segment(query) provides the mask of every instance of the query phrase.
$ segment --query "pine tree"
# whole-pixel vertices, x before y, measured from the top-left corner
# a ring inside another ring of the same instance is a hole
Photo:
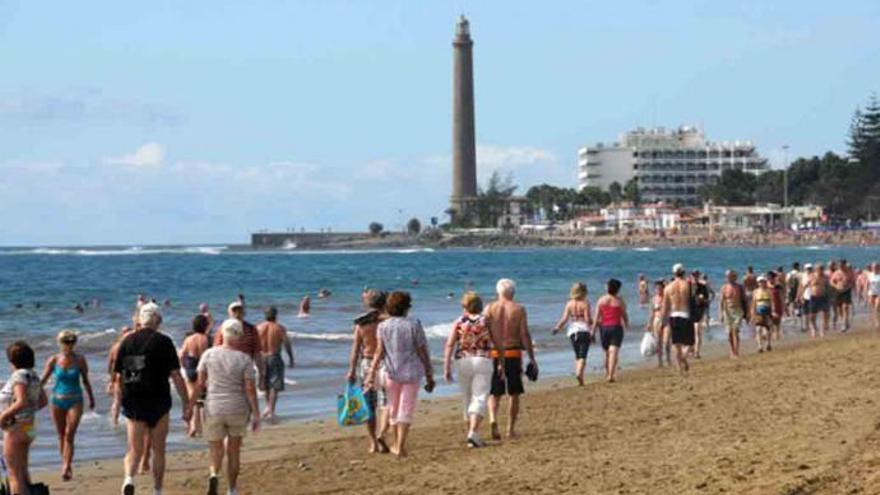
[[[861,160],[876,162],[872,165],[880,168],[880,163],[875,163],[880,161],[880,100],[878,100],[877,94],[873,93],[870,98],[868,103],[864,110],[862,117],[862,135],[864,140]]]
[[[852,118],[849,130],[849,137],[847,142],[848,150],[850,157],[858,160],[862,159],[865,148],[865,127],[864,116],[859,107],[857,107]]]

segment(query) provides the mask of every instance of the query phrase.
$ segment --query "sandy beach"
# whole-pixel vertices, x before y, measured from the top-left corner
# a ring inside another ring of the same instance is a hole
[[[625,371],[616,384],[597,383],[595,375],[585,388],[572,387],[569,380],[550,383],[525,395],[520,438],[493,444],[482,450],[465,450],[459,404],[454,399],[423,402],[413,429],[410,458],[399,460],[386,455],[367,455],[360,428],[340,429],[330,420],[269,428],[246,441],[241,494],[333,493],[494,493],[517,492],[558,493],[735,493],[739,494],[880,493],[880,477],[875,468],[880,459],[880,379],[874,367],[880,355],[880,336],[861,329],[848,335],[835,335],[823,341],[788,343],[767,354],[756,355],[749,344],[749,355],[737,361],[727,360],[717,347],[712,358],[697,362],[688,378],[671,371],[648,368]],[[106,460],[78,465],[76,482],[62,484],[54,473],[40,472],[37,477],[51,482],[53,493],[118,494],[121,472],[121,460]],[[165,492],[171,494],[202,493],[208,466],[204,451],[171,454]],[[138,477],[138,493],[151,493],[148,477]]]

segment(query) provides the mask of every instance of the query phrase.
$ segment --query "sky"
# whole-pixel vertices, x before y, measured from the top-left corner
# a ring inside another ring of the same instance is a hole
[[[846,132],[854,109],[880,88],[880,1],[841,0],[835,3],[791,1],[517,1],[306,0],[99,2],[0,1],[0,246],[247,243],[251,232],[266,229],[364,231],[371,220],[398,229],[410,218],[444,217],[450,191],[452,39],[458,14],[468,15],[474,40],[478,175],[483,181],[495,170],[512,175],[521,193],[538,183],[575,187],[577,148],[600,141],[610,142],[632,127],[700,125],[712,140],[750,139],[777,168],[783,165],[782,145],[789,145],[791,157],[846,151]]]

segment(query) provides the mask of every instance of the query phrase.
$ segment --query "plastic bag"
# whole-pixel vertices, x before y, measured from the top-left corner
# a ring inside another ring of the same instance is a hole
[[[366,399],[364,391],[359,387],[352,384],[347,384],[344,393],[338,396],[337,409],[337,418],[339,426],[347,426],[360,425],[365,423],[373,418],[373,413]]]
[[[643,357],[647,357],[654,356],[657,351],[657,345],[656,340],[652,332],[645,332],[643,338],[641,342],[640,350]]]

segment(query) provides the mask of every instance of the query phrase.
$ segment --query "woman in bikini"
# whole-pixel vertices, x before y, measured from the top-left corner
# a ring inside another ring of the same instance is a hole
[[[197,369],[201,355],[208,349],[210,345],[207,334],[210,324],[209,318],[202,314],[198,314],[192,321],[192,332],[186,336],[180,348],[179,355],[184,374],[188,394],[193,394],[197,387],[198,374]],[[203,398],[199,398],[195,403],[192,416],[188,426],[188,437],[194,437],[201,434],[202,424],[202,414]]]
[[[59,439],[59,448],[62,459],[62,480],[69,481],[72,477],[72,464],[75,447],[75,437],[83,412],[83,388],[86,392],[89,400],[89,409],[94,411],[95,403],[92,387],[89,380],[87,359],[73,350],[77,341],[77,334],[70,330],[62,330],[57,338],[61,352],[50,357],[45,366],[41,381],[41,388],[52,378],[54,382],[50,404],[50,409]]]
[[[590,329],[592,325],[590,306],[587,296],[587,288],[585,284],[578,282],[571,287],[570,298],[563,311],[561,318],[554,328],[553,333],[554,335],[566,327],[566,335],[571,342],[575,355],[575,371],[579,386],[584,386],[584,374],[587,356],[590,344],[593,339],[593,335]]]
[[[645,330],[653,333],[657,346],[657,350],[658,366],[662,368],[664,351],[665,350],[667,365],[671,365],[671,345],[669,335],[669,328],[667,322],[662,318],[663,308],[663,293],[666,283],[662,280],[657,280],[654,284],[654,294],[651,300],[650,314],[646,326]]]

